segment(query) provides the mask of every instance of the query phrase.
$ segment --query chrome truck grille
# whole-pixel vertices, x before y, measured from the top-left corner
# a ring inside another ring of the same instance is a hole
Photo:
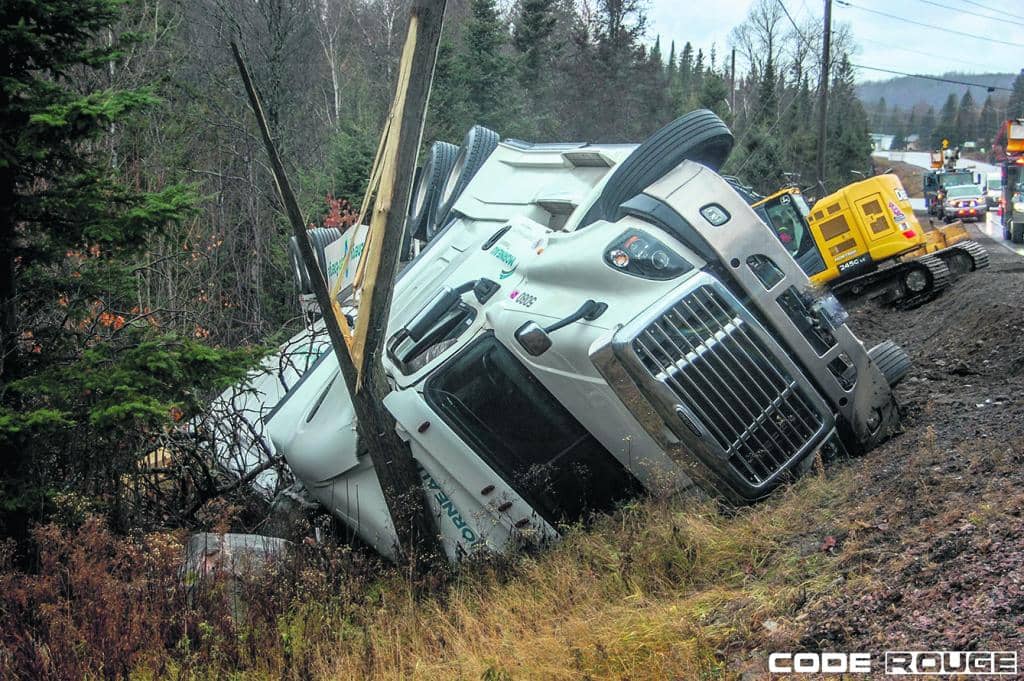
[[[712,465],[727,465],[729,477],[751,496],[776,479],[789,465],[820,443],[834,424],[833,416],[812,386],[753,316],[715,279],[702,273],[675,301],[643,315],[618,331],[612,344],[616,358],[625,366],[633,381],[677,437],[713,458]],[[607,378],[610,374],[598,365]]]

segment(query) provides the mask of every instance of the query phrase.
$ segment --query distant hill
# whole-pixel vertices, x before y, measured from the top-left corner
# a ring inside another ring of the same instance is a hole
[[[975,100],[980,105],[988,94],[985,87],[972,87],[911,77],[898,77],[882,81],[871,81],[859,84],[856,88],[858,96],[865,105],[874,106],[880,97],[884,97],[889,108],[895,106],[906,110],[923,101],[937,110],[941,108],[950,93],[955,93],[959,98],[969,88]],[[1016,75],[1012,73],[966,74],[953,72],[945,74],[941,77],[989,86],[1010,87]]]

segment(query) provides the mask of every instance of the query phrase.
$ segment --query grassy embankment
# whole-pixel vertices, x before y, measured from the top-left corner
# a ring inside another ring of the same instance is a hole
[[[8,633],[0,637],[0,676],[29,672],[38,679],[130,673],[133,678],[206,678],[240,673],[246,678],[625,678],[715,678],[729,676],[742,666],[764,667],[763,655],[746,662],[746,651],[773,635],[778,645],[795,644],[785,623],[812,594],[825,592],[835,577],[827,538],[849,474],[812,476],[764,504],[725,515],[708,502],[646,500],[600,520],[591,529],[574,531],[555,548],[510,562],[471,567],[430,595],[416,597],[401,576],[376,572],[346,552],[308,554],[281,567],[278,573],[257,575],[232,588],[221,583],[189,597],[178,585],[174,569],[177,540],[171,535],[155,535],[139,541],[117,540],[93,523],[74,535],[51,528],[39,534],[43,574],[35,578],[8,570],[1,577],[0,622]]]

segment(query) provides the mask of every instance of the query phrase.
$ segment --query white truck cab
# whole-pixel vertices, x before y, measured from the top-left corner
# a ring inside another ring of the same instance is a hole
[[[445,223],[396,283],[383,362],[394,389],[384,401],[418,464],[446,551],[454,559],[484,547],[501,552],[521,542],[557,538],[560,528],[645,491],[663,495],[695,488],[740,503],[755,501],[809,465],[817,451],[869,449],[896,430],[899,419],[889,384],[830,298],[817,290],[740,195],[710,167],[684,159],[608,211],[599,209],[609,192],[623,190],[618,172],[647,145],[531,145],[514,141],[497,144],[458,197]],[[351,403],[333,355],[327,354],[280,403],[267,424],[274,444],[317,499],[384,555],[393,557],[395,535],[368,455],[359,452]]]

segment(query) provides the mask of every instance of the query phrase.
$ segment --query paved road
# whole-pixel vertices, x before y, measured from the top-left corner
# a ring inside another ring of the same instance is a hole
[[[1003,239],[1002,227],[1000,222],[1000,218],[993,213],[988,213],[987,220],[983,223],[978,223],[979,229],[985,233],[997,243],[1001,246],[1021,256],[1024,256],[1024,245],[1016,244]]]
[[[930,170],[930,154],[926,152],[894,151],[881,151],[879,152],[874,152],[873,156],[906,163]],[[1001,169],[997,166],[968,159],[959,159],[956,167],[961,168],[973,167],[978,172],[999,174]]]
[[[993,211],[986,215],[986,221],[978,224],[979,229],[990,237],[1000,246],[1019,255],[1024,256],[1024,245],[1014,244],[1003,239],[1002,227],[997,216]],[[930,155],[926,152],[908,152],[895,151],[891,152],[874,152],[874,156],[896,161],[900,161],[923,168],[930,168]],[[957,167],[972,167],[978,172],[999,174],[1000,167],[967,159],[960,159],[957,163]],[[916,213],[923,213],[925,209],[924,198],[911,198],[910,201]]]

